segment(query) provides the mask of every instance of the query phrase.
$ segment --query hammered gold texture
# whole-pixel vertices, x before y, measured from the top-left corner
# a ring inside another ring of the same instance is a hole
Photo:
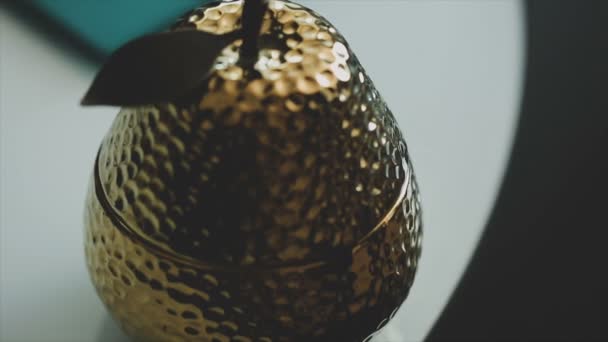
[[[320,340],[361,341],[389,317],[404,300],[413,281],[421,246],[421,219],[418,190],[405,143],[395,119],[341,35],[325,19],[307,8],[287,1],[270,1],[262,27],[259,56],[253,67],[239,60],[240,39],[223,51],[204,85],[172,103],[122,109],[101,145],[87,202],[86,221],[86,251],[88,267],[100,297],[131,336],[154,341],[283,341]],[[173,26],[174,31],[196,29],[219,34],[239,29],[243,2],[217,3],[193,10]]]

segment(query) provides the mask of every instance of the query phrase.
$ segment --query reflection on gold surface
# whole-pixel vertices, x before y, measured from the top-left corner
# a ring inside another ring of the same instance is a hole
[[[122,109],[102,144],[87,202],[86,252],[89,269],[100,296],[128,333],[146,340],[256,341],[363,340],[403,302],[411,286],[420,253],[421,219],[417,189],[405,142],[391,113],[342,37],[326,20],[304,7],[288,2],[272,0],[263,25],[259,56],[252,69],[239,60],[240,39],[224,50],[209,78],[199,90],[173,103]],[[215,33],[230,32],[240,26],[241,1],[197,9],[180,20],[173,29],[197,29]]]

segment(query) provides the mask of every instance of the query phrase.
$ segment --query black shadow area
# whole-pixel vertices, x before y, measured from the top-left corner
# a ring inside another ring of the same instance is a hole
[[[528,32],[526,81],[519,127],[508,170],[493,212],[472,261],[444,311],[428,336],[426,341],[491,341],[566,340],[571,341],[608,340],[608,1],[601,0],[593,1],[531,0],[526,3]]]

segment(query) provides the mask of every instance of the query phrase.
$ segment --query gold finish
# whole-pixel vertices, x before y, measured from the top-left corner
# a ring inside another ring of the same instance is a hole
[[[404,141],[393,116],[343,38],[323,17],[295,3],[271,0],[262,29],[259,57],[252,70],[239,61],[239,40],[224,50],[205,85],[173,103],[122,109],[101,145],[87,201],[86,218],[86,253],[88,268],[100,297],[130,336],[151,341],[361,341],[387,319],[406,297],[414,278],[421,245],[421,218],[417,186]],[[196,29],[223,34],[239,28],[242,3],[238,1],[197,8],[177,23],[173,30]]]

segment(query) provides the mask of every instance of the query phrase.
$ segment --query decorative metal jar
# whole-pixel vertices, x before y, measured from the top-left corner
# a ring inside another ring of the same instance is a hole
[[[261,27],[259,53],[256,62],[246,66],[238,59],[243,40],[237,39],[221,51],[203,84],[173,102],[123,107],[103,140],[95,164],[86,205],[86,261],[97,292],[114,317],[131,337],[152,341],[362,341],[384,324],[404,301],[413,282],[421,247],[421,216],[417,186],[405,141],[393,116],[344,39],[328,21],[311,10],[289,1],[270,0]],[[241,23],[242,1],[214,3],[194,10],[178,21],[172,31],[199,30],[218,35],[236,30]]]

